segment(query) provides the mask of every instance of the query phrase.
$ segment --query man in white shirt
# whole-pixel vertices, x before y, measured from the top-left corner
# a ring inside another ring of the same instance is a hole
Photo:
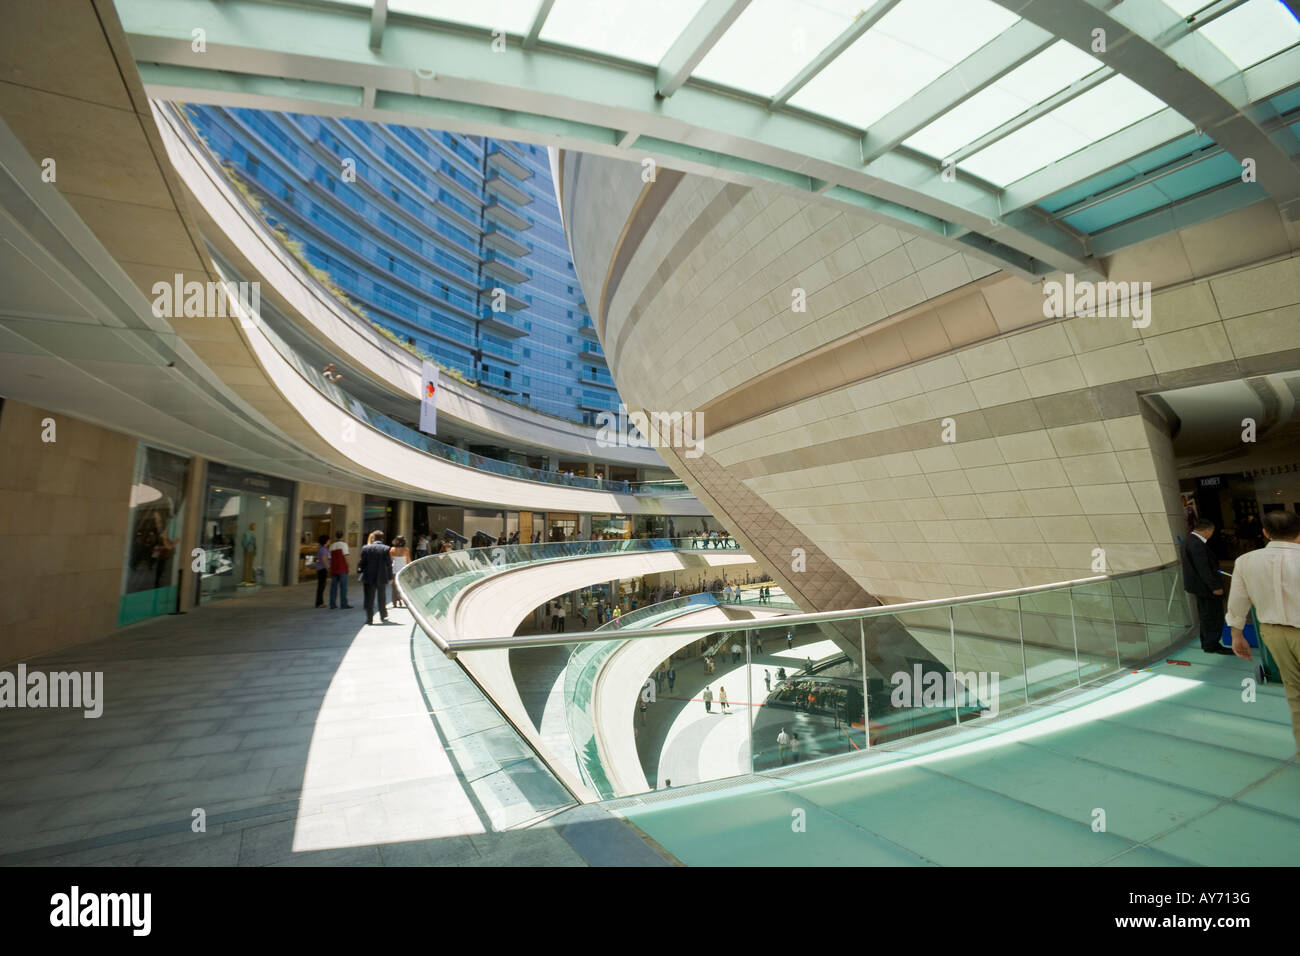
[[[1265,513],[1262,520],[1263,533],[1270,540],[1266,547],[1241,556],[1236,561],[1227,608],[1226,619],[1231,629],[1233,653],[1249,661],[1251,656],[1243,631],[1250,608],[1254,605],[1261,632],[1260,637],[1276,662],[1292,714],[1293,731],[1300,749],[1300,516],[1284,509]]]

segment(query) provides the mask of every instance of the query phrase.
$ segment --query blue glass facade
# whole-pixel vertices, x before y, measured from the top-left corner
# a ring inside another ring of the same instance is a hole
[[[546,148],[444,132],[316,116],[189,105],[189,115],[212,149],[257,195],[267,219],[300,245],[310,263],[323,271],[378,323],[438,362],[510,400],[565,418],[592,423],[598,410],[617,408],[619,400],[591,323],[562,231]]]

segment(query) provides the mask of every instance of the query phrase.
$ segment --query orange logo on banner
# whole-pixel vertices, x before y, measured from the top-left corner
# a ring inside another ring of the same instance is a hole
[[[433,398],[435,391],[435,386],[430,382],[426,384],[426,398]]]

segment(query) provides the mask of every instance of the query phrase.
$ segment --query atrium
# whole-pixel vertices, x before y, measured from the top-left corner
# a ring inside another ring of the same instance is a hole
[[[1269,867],[1300,863],[1300,21],[1282,0],[54,0],[7,4],[0,68],[0,633],[0,863],[6,867],[539,866]]]

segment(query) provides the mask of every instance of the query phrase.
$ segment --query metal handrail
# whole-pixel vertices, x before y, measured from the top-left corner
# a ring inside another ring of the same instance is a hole
[[[618,631],[618,640],[670,636],[690,636],[715,633],[721,630],[760,630],[888,616],[909,611],[959,606],[1050,591],[1065,590],[1084,585],[1118,580],[1168,569],[1180,563],[1175,561],[1158,566],[1110,575],[1100,575],[953,598],[942,598],[836,611],[784,615],[768,620],[733,622],[736,626],[722,627],[717,623],[666,628],[633,628]],[[560,637],[547,634],[533,635],[446,639],[429,623],[416,602],[409,601],[400,574],[397,582],[405,603],[435,645],[449,657],[471,651],[566,645],[612,639],[608,631],[566,632]],[[608,556],[587,554],[574,556],[565,560]],[[674,551],[691,552],[698,549],[674,547]],[[439,557],[431,554],[427,560]]]

